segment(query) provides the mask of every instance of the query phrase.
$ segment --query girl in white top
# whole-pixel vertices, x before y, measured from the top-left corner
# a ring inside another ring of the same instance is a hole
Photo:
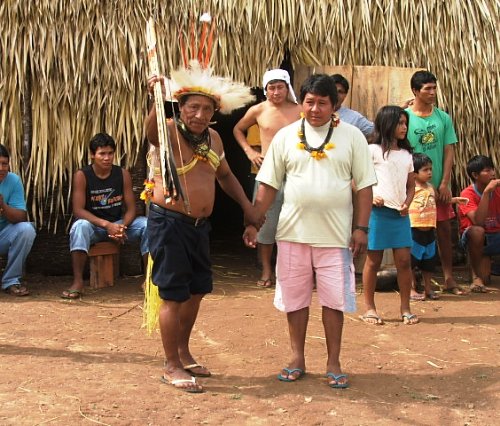
[[[384,249],[392,248],[396,267],[401,303],[401,318],[405,324],[414,324],[418,322],[418,317],[410,312],[410,293],[412,280],[411,263],[411,252],[412,240],[408,209],[414,194],[415,186],[415,179],[413,171],[412,149],[407,138],[408,120],[408,113],[398,106],[385,106],[379,111],[375,120],[375,132],[374,143],[369,146],[378,182],[373,188],[373,207],[369,224],[367,259],[364,266],[363,275],[364,298],[366,309],[365,313],[360,318],[368,324],[382,324],[383,322],[377,312],[374,299],[377,276],[382,260]]]

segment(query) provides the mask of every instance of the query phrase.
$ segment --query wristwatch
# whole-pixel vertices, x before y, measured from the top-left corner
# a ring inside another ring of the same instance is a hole
[[[355,228],[355,230],[360,230],[367,234],[368,234],[369,230],[369,228],[368,227],[356,225]]]

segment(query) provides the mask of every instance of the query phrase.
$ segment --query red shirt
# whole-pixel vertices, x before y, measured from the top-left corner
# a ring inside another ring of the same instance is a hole
[[[475,189],[474,185],[470,185],[462,191],[460,195],[469,199],[469,202],[465,205],[459,205],[458,208],[460,224],[460,233],[463,233],[465,229],[473,225],[472,221],[467,217],[467,213],[477,210],[482,195]],[[500,189],[498,186],[493,193],[491,193],[488,209],[488,213],[484,222],[484,228],[486,233],[500,233]]]

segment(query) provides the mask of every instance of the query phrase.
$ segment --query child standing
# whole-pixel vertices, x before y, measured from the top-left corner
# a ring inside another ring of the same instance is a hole
[[[373,206],[369,223],[367,258],[363,270],[363,280],[364,298],[366,309],[365,314],[360,317],[366,323],[376,325],[384,324],[377,312],[374,299],[377,274],[380,268],[384,249],[392,247],[397,273],[397,278],[400,291],[400,306],[401,318],[405,324],[417,324],[418,317],[410,311],[410,295],[412,279],[410,248],[412,244],[410,222],[408,214],[408,209],[413,197],[415,188],[415,180],[413,170],[412,148],[407,138],[408,120],[408,113],[398,106],[385,106],[379,111],[375,120],[375,128],[374,143],[368,146],[371,152],[378,183],[373,188]]]
[[[412,269],[418,268],[422,273],[424,284],[424,294],[421,294],[416,291],[414,277],[410,298],[411,300],[422,301],[427,299],[434,300],[439,299],[439,295],[433,291],[431,285],[432,275],[437,264],[435,231],[437,218],[437,211],[435,194],[435,190],[433,186],[430,182],[432,178],[432,160],[426,154],[418,153],[413,153],[413,162],[415,177],[415,193],[409,209],[413,243],[411,253]],[[452,197],[449,204],[466,204],[469,199],[461,197]],[[456,294],[457,288],[443,290],[452,294]]]
[[[435,233],[437,214],[435,191],[430,181],[432,177],[432,160],[426,154],[416,153],[413,156],[413,164],[415,176],[415,192],[414,197],[410,205],[409,212],[413,243],[411,251],[411,261],[413,270],[418,267],[422,274],[424,285],[424,294],[417,293],[415,286],[415,280],[414,278],[410,296],[411,300],[424,300],[427,298],[431,300],[436,300],[440,297],[432,290],[431,285],[432,273],[434,272],[436,264],[436,242]]]

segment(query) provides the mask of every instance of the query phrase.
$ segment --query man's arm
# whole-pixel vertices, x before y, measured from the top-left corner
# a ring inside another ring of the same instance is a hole
[[[257,223],[258,221],[255,214],[255,210],[252,205],[252,204],[248,199],[241,185],[230,169],[226,159],[223,159],[220,164],[217,170],[216,175],[217,180],[223,191],[230,197],[239,204],[243,211],[247,222],[258,224]]]
[[[251,162],[254,166],[259,167],[261,166],[263,159],[261,153],[253,149],[246,139],[246,133],[249,128],[253,125],[257,124],[257,117],[259,113],[259,109],[258,106],[254,106],[249,109],[241,120],[237,123],[233,129],[233,134],[236,140]]]
[[[449,184],[451,179],[451,173],[454,162],[454,144],[449,144],[444,147],[443,172],[443,176],[440,184],[438,190],[437,198],[443,203],[449,203],[451,199],[451,192],[449,188]]]
[[[123,191],[124,197],[125,213],[123,217],[123,225],[126,227],[132,223],[136,216],[136,210],[135,199],[132,186],[132,180],[130,174],[126,169],[122,169],[123,179]]]
[[[368,228],[368,224],[372,206],[373,198],[372,187],[368,186],[357,191],[355,195],[355,204],[356,208],[353,216],[354,222],[354,228],[350,243],[350,247],[354,257],[365,252],[367,244],[367,232],[358,228]]]
[[[500,186],[500,179],[492,179],[489,183],[484,190],[477,208],[466,213],[467,215],[474,225],[483,226],[488,213],[489,204],[490,200],[490,194],[494,192],[496,188]]]
[[[27,214],[26,210],[16,208],[7,204],[4,200],[2,195],[0,193],[0,216],[3,216],[8,222],[13,224],[27,221]]]

